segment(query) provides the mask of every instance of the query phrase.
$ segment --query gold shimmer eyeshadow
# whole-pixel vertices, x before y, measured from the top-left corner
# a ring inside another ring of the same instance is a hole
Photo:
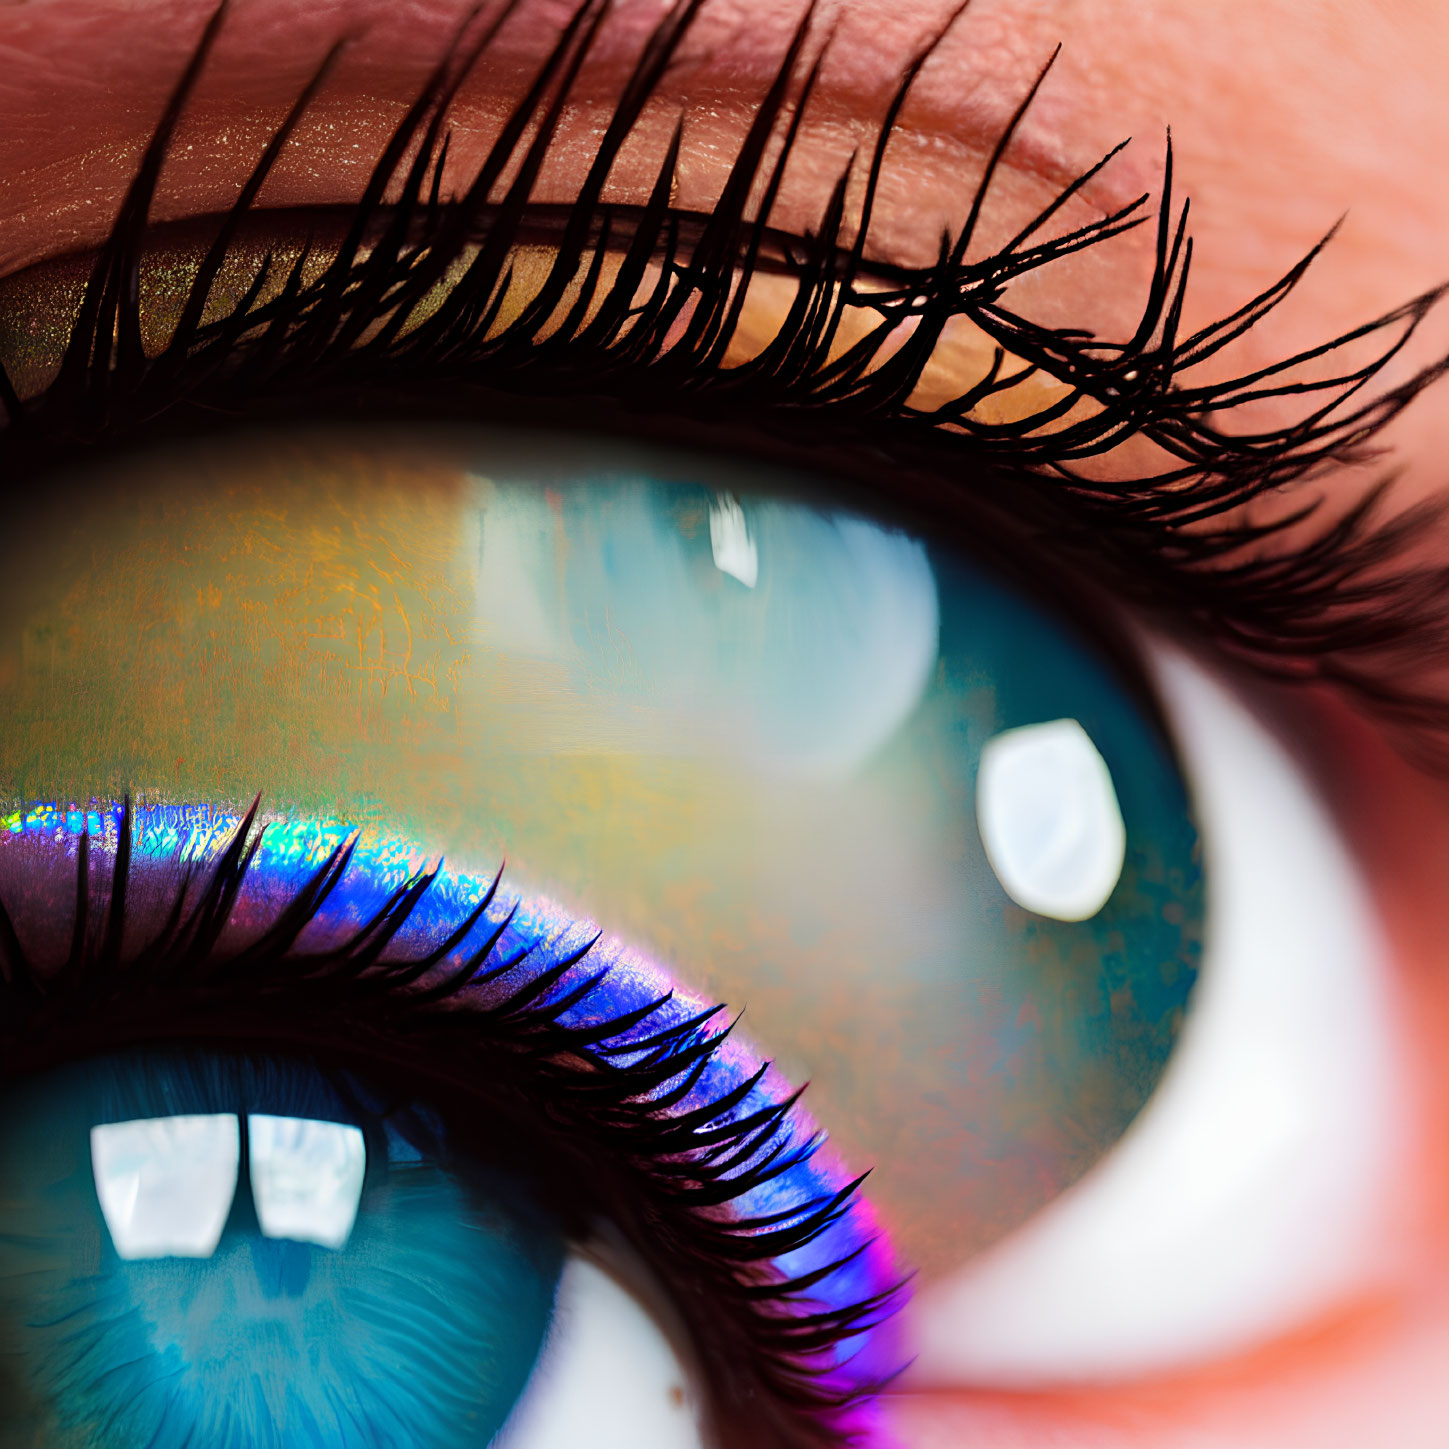
[[[213,280],[201,322],[206,326],[253,317],[253,328],[240,327],[240,336],[261,328],[290,285],[312,286],[322,277],[344,243],[346,221],[333,214],[258,213],[245,219],[230,243]],[[959,415],[993,426],[1038,416],[1072,396],[1071,386],[1004,350],[964,315],[949,320],[906,402],[921,411],[947,407],[984,383],[994,384]],[[57,378],[95,261],[91,254],[69,254],[0,279],[0,358],[20,399],[37,398]],[[142,346],[148,356],[157,356],[172,339],[216,231],[214,222],[193,221],[154,227],[140,256],[138,274]],[[779,272],[760,270],[751,277],[722,363],[726,370],[756,358],[781,335],[805,281]],[[540,243],[515,245],[508,251],[506,288],[485,336],[498,336],[519,318],[547,284],[559,253],[556,246]],[[889,324],[869,302],[870,293],[886,291],[886,283],[854,282],[860,301],[843,307],[828,361],[877,334],[885,338],[866,371],[885,365],[917,324],[914,320]],[[541,342],[566,324],[594,268],[593,295],[572,326],[587,325],[602,308],[626,258],[624,250],[585,250],[573,279],[535,333]],[[482,250],[475,243],[460,250],[443,277],[413,309],[398,335],[404,337],[435,313]],[[1082,398],[1040,426],[1043,432],[1055,431],[1101,409],[1096,401]],[[635,293],[640,304],[659,286],[661,267],[649,266]],[[390,315],[384,311],[357,338],[360,346],[380,331]],[[686,326],[694,302],[682,309],[676,332]],[[364,262],[371,249],[364,244],[356,258]]]

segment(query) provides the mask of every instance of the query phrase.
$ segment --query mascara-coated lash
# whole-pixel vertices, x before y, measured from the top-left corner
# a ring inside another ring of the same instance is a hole
[[[1432,503],[1386,519],[1383,484],[1291,553],[1276,539],[1318,512],[1314,495],[1268,525],[1245,520],[1242,505],[1336,464],[1364,460],[1378,431],[1444,370],[1441,360],[1376,395],[1367,390],[1441,296],[1437,289],[1320,346],[1227,380],[1198,383],[1193,372],[1251,329],[1298,285],[1320,246],[1229,316],[1186,337],[1180,327],[1192,253],[1185,205],[1174,200],[1170,147],[1155,215],[1145,196],[1094,223],[1049,235],[1052,219],[1116,153],[1095,162],[993,254],[971,257],[995,173],[1050,67],[1041,72],[963,200],[965,219],[926,268],[893,267],[871,253],[871,214],[900,113],[947,26],[908,65],[868,150],[841,172],[812,235],[787,236],[770,227],[771,212],[830,49],[807,8],[710,215],[669,205],[687,114],[672,131],[649,203],[626,209],[602,201],[615,157],[634,131],[705,0],[684,0],[665,15],[639,54],[575,202],[540,219],[531,191],[609,5],[591,0],[578,7],[465,190],[443,195],[449,106],[464,78],[485,68],[513,7],[472,16],[399,126],[320,272],[308,247],[288,265],[264,265],[232,309],[210,316],[211,288],[288,137],[326,81],[342,47],[326,57],[198,257],[175,327],[158,351],[144,345],[138,278],[150,236],[149,210],[175,128],[223,28],[225,5],[215,12],[149,143],[108,242],[95,259],[53,383],[27,398],[0,374],[0,467],[15,477],[66,452],[221,418],[429,403],[473,418],[507,413],[519,398],[567,397],[582,419],[622,406],[634,417],[663,416],[813,447],[822,461],[869,458],[897,495],[943,501],[1033,539],[1112,592],[1190,619],[1231,651],[1274,675],[1334,682],[1389,718],[1431,732],[1446,726],[1440,693],[1404,680],[1443,649],[1445,574],[1408,558],[1415,538],[1440,512]],[[1156,226],[1155,261],[1137,327],[1122,340],[1036,324],[1010,307],[1012,281],[1145,223]],[[912,399],[942,333],[960,317],[996,341],[997,360],[955,397],[921,408]],[[746,361],[729,352],[751,280],[769,270],[790,279],[795,296],[773,341]],[[530,301],[501,323],[518,248],[544,221],[556,258]],[[1028,416],[994,417],[982,405],[1038,371],[1067,390]],[[1277,428],[1230,433],[1223,423],[1243,405],[1296,396],[1307,411]],[[1130,438],[1149,442],[1162,464],[1141,475],[1100,477],[1088,464]],[[842,347],[846,313],[879,319]],[[1333,375],[1304,381],[1316,363]]]
[[[488,1121],[491,1137],[559,1176],[577,1209],[581,1184],[597,1184],[597,1210],[614,1218],[662,1274],[703,1351],[724,1430],[747,1428],[751,1442],[787,1445],[847,1440],[864,1425],[870,1396],[897,1365],[882,1327],[900,1293],[886,1242],[851,1178],[829,1156],[796,1091],[732,1033],[719,1008],[686,994],[659,967],[566,917],[548,902],[507,895],[499,880],[446,872],[402,839],[365,840],[336,822],[260,820],[209,807],[131,807],[129,802],[76,808],[35,805],[7,816],[0,840],[0,1054],[8,1078],[95,1051],[178,1042],[287,1046],[430,1084],[456,1122]]]

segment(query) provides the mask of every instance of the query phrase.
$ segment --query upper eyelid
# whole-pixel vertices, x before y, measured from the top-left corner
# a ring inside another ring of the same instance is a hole
[[[1087,527],[1089,569],[1126,594],[1189,616],[1260,666],[1278,672],[1324,674],[1392,716],[1435,730],[1444,725],[1445,706],[1435,695],[1386,682],[1360,655],[1366,637],[1385,643],[1384,618],[1393,620],[1385,652],[1398,658],[1437,647],[1438,628],[1449,628],[1428,570],[1407,566],[1390,577],[1387,565],[1406,550],[1413,528],[1380,524],[1373,496],[1329,537],[1332,548],[1308,548],[1295,558],[1245,559],[1240,550],[1254,542],[1254,533],[1216,524],[1206,534],[1192,527],[1300,474],[1308,464],[1360,444],[1440,372],[1436,362],[1398,388],[1319,425],[1310,415],[1307,433],[1267,447],[1259,438],[1246,453],[1228,438],[1222,473],[1216,472],[1222,436],[1214,427],[1195,435],[1180,476],[1201,479],[1204,488],[1163,491],[1158,480],[1098,487],[1066,471],[1061,482],[1021,473],[1011,506],[1048,523],[1066,548]],[[1167,404],[1169,464],[1177,450],[1175,423],[1231,404],[1232,385],[1197,394],[1162,393],[1155,360],[1145,373],[1108,349],[1105,391],[1087,387],[1112,416],[1152,398]],[[1068,342],[995,307],[988,320],[1025,357],[1078,378],[1099,373],[1101,349]],[[1186,253],[1167,185],[1157,223],[1162,289],[1148,304],[1155,329],[1171,324]],[[934,417],[919,418],[906,453],[929,468],[960,467],[959,438],[932,439]],[[1360,330],[1368,336],[1394,327],[1407,336],[1438,297],[1430,294]],[[1277,388],[1283,363],[1250,376],[1238,393]],[[1182,356],[1189,362],[1215,340],[1209,331],[1187,341]],[[1164,346],[1150,330],[1132,346]],[[930,270],[907,270],[913,288]],[[1361,617],[1344,604],[1356,598],[1365,606]],[[1331,357],[1342,341],[1332,341],[1319,351]],[[1271,307],[1279,294],[1270,290],[1260,299]],[[1212,565],[1224,559],[1233,566],[1227,573]],[[985,185],[979,180],[972,213]],[[1380,350],[1392,356],[1397,341]]]
[[[315,110],[315,127],[302,129],[263,199],[272,206],[330,205],[354,200],[387,136],[472,6],[452,0],[409,11],[404,25],[386,3],[296,5],[290,0],[232,0],[227,28],[202,81],[155,213],[159,220],[224,210],[269,133],[330,45],[343,39],[347,52]],[[217,0],[192,0],[149,33],[134,10],[82,0],[82,4],[22,13],[6,34],[7,80],[0,102],[0,271],[8,273],[54,252],[98,245],[167,93],[193,48]],[[769,83],[799,11],[782,5],[742,26],[729,7],[705,6],[690,51],[660,86],[657,125],[667,131],[680,104],[690,107],[690,133],[677,203],[698,210],[712,204],[730,153]],[[980,164],[1045,55],[1008,21],[991,20],[991,86],[961,84],[979,50],[960,27],[941,43],[939,61],[921,77],[900,125],[927,154],[948,147],[953,178],[944,202],[955,211],[962,164]],[[889,6],[856,29],[849,9],[830,35],[830,63],[823,73],[812,145],[822,154],[842,159],[868,132],[902,65],[939,31],[943,20],[910,6]],[[454,116],[453,176],[469,175],[506,105],[552,42],[560,11],[537,0],[523,0],[508,23],[507,49],[465,85]],[[655,18],[639,7],[612,18],[585,76],[575,126],[582,156]],[[1071,179],[1072,165],[1027,123],[1006,162],[1040,201]],[[937,224],[920,217],[904,218],[905,193],[891,200],[904,223],[876,237],[903,262],[928,261]],[[789,230],[814,222],[829,179],[800,173],[781,198],[778,219]],[[1105,211],[1141,190],[1146,171],[1126,165],[1099,180],[1093,200]],[[652,179],[652,163],[624,156],[613,179],[613,199],[643,202]],[[576,178],[562,166],[543,178],[563,202]]]
[[[714,134],[707,129],[712,118],[711,108],[695,97],[683,102],[672,97],[669,87],[690,51],[690,42],[715,13],[709,4],[694,0],[683,0],[673,8],[688,14],[667,66],[650,83],[650,93],[637,118],[629,126],[628,142],[611,154],[601,199],[612,204],[622,198],[645,202],[657,181],[658,147],[667,143],[668,129],[678,124],[681,153],[671,180],[671,206],[706,217],[717,186],[707,187],[708,200],[692,207],[680,194],[695,168],[686,164],[684,138],[700,130],[701,116],[706,130],[703,151],[715,149]],[[972,55],[971,48],[961,50],[963,6],[921,37],[907,28],[901,58],[907,66],[908,82],[903,86],[897,81],[893,98],[889,91],[866,120],[864,161],[869,161],[874,150],[874,170],[862,195],[847,208],[840,240],[852,244],[853,216],[858,205],[865,259],[874,256],[901,262],[907,283],[920,271],[901,254],[892,256],[889,237],[883,254],[877,246],[881,216],[890,214],[885,191],[896,168],[885,163],[891,148],[899,155],[906,114],[918,106],[932,76],[943,70],[947,61],[958,63],[950,73],[958,80],[959,61]],[[480,26],[487,27],[489,38],[486,46],[488,66],[468,61],[448,97],[446,172],[440,164],[433,184],[442,186],[442,194],[463,192],[497,140],[497,124],[479,131],[466,123],[468,89],[486,78],[501,47],[506,62],[511,48],[537,49],[539,41],[557,37],[557,28],[537,5],[526,5],[478,14],[453,31],[453,51],[472,49]],[[801,125],[800,135],[790,137],[791,152],[802,151],[816,111],[831,106],[831,79],[838,68],[834,63],[846,51],[846,78],[860,82],[860,57],[851,55],[837,25],[820,37],[808,11],[796,30],[799,57],[785,61],[793,83],[780,98],[782,108],[774,128],[777,138],[785,126]],[[308,146],[308,130],[317,118],[317,112],[337,96],[339,74],[347,71],[354,49],[376,39],[378,28],[374,23],[338,40],[334,38],[332,59],[343,63],[324,63],[326,84],[319,84],[320,73],[315,65],[298,80],[282,80],[283,92],[295,104],[298,91],[310,84],[316,87],[268,172],[256,204],[287,208],[299,201],[288,193],[287,168],[294,162],[305,175],[320,171]],[[958,137],[986,154],[981,175],[971,184],[958,186],[969,233],[988,191],[999,192],[1004,177],[1025,158],[1026,169],[1041,170],[1042,148],[1031,146],[1033,105],[1022,102],[1022,95],[1031,96],[1035,87],[1028,83],[1015,98],[1015,107],[1001,111],[987,126],[979,113]],[[1148,193],[1131,194],[1137,172],[1121,164],[1121,145],[1111,153],[1112,163],[1063,173],[1041,214],[1053,214],[1059,230],[1077,222],[1072,210],[1102,187],[1117,215],[1127,217],[1135,206],[1134,224],[1148,219],[1141,207]],[[588,35],[585,64],[568,78],[571,108],[575,92],[583,91],[585,103],[598,85],[625,84],[628,76],[609,80],[622,64],[639,63],[639,51],[649,44],[648,30],[628,21],[600,26]],[[811,226],[794,226],[798,211],[787,202],[790,189],[803,172],[811,191],[827,190],[831,176],[854,175],[854,190],[861,191],[866,165],[853,165],[849,156],[832,171],[828,160],[812,150],[808,166],[784,166],[771,180],[769,223],[778,233],[808,235],[818,222],[815,206],[810,209]],[[199,84],[192,85],[178,123],[178,132],[167,143],[162,174],[178,169],[186,173],[195,144],[180,138],[188,117],[202,102],[209,80],[228,51],[215,37],[206,44],[206,66]],[[551,184],[548,169],[552,155],[576,151],[567,131],[573,118],[567,110],[550,121],[557,128],[530,192],[530,198],[548,201]],[[295,12],[262,3],[247,7],[247,36],[254,41],[274,30],[280,19],[290,24]],[[166,220],[169,216],[159,175],[146,204],[153,220]],[[605,15],[606,6],[586,0],[574,11],[575,20]],[[226,0],[213,12],[210,28],[226,39]],[[386,115],[378,119],[375,107],[363,112],[385,139],[393,123]],[[1169,210],[1170,174],[1164,181],[1159,233],[1166,231]],[[353,139],[349,150],[369,156],[386,149],[386,142],[372,145]],[[276,136],[278,121],[274,118],[262,126],[262,145]],[[325,199],[351,198],[359,187],[345,183],[339,191]],[[194,215],[201,209],[194,198],[182,204],[181,215]],[[762,104],[757,96],[752,109],[745,107],[744,123],[749,125]],[[1087,227],[1099,220],[1103,209],[1089,205]],[[939,252],[939,237],[921,253],[927,268],[932,258],[931,245]],[[225,201],[234,204],[234,178],[227,177]],[[1269,367],[1262,387],[1278,382],[1277,368]],[[469,134],[482,149],[481,156],[469,152]],[[48,255],[76,248],[57,245],[51,240]],[[1040,86],[1047,70],[1036,66],[1035,86]],[[215,161],[210,158],[199,163],[203,170],[215,169]],[[993,54],[999,60],[1002,38],[997,34]],[[603,79],[596,75],[600,55],[605,63]],[[768,64],[778,70],[781,60],[770,54]],[[335,145],[327,153],[330,160],[340,159]],[[589,147],[583,148],[584,163],[593,160]],[[1058,370],[1049,360],[1044,364],[1048,375]],[[0,265],[0,276],[19,269]],[[1042,240],[1039,223],[1033,241]],[[745,52],[760,54],[758,44]],[[762,167],[757,187],[769,168]],[[900,35],[886,37],[895,40],[900,50]],[[322,129],[333,128],[330,116]],[[350,161],[345,148],[340,160]],[[1159,234],[1159,248],[1167,240]],[[846,21],[855,11],[845,11]],[[1131,226],[1112,230],[1131,231]]]

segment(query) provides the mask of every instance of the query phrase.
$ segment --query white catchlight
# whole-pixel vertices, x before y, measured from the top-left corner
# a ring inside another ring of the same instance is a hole
[[[749,588],[754,588],[758,578],[758,552],[756,543],[750,535],[743,509],[739,501],[729,494],[722,494],[710,505],[709,522],[712,556],[718,570],[731,576]]]
[[[1108,766],[1081,725],[1068,718],[1006,730],[988,740],[982,750],[977,782],[976,803],[978,823],[987,858],[1010,899],[1036,914],[1064,921],[1082,921],[1094,916],[1105,904],[1120,878],[1125,856],[1125,828]]]
[[[91,1153],[97,1196],[117,1254],[127,1260],[173,1257],[207,1258],[215,1251],[228,1217],[238,1181],[240,1154],[239,1123],[233,1114],[196,1114],[95,1125],[91,1129]]]
[[[349,1239],[357,1214],[367,1161],[362,1131],[355,1126],[325,1121],[258,1114],[248,1115],[249,1162],[254,1201],[262,1234],[340,1250]]]

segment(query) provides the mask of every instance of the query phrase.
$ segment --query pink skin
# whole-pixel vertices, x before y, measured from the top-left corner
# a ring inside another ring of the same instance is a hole
[[[1058,40],[1066,49],[1003,172],[991,215],[1010,227],[1114,142],[1135,134],[1134,149],[1083,198],[1081,216],[1097,214],[1154,183],[1165,125],[1172,123],[1181,191],[1192,196],[1197,251],[1189,322],[1228,311],[1285,269],[1346,210],[1348,220],[1306,287],[1247,346],[1271,355],[1319,341],[1449,278],[1449,192],[1438,169],[1449,148],[1440,58],[1449,53],[1449,6],[1408,0],[1387,10],[1366,0],[1264,0],[1228,7],[1183,0],[979,0],[939,46],[904,114],[872,244],[876,254],[910,260],[932,253],[942,223],[963,216],[968,185],[1006,115]],[[970,1444],[1171,1449],[1230,1442],[1244,1449],[1438,1445],[1449,1416],[1449,1160],[1449,1084],[1441,1067],[1449,1024],[1443,941],[1449,938],[1449,788],[1399,760],[1378,731],[1327,697],[1294,700],[1292,730],[1376,890],[1396,951],[1397,979],[1416,1027],[1403,1047],[1421,1090],[1419,1180],[1384,1187],[1403,1200],[1403,1263],[1367,1301],[1273,1349],[1164,1381],[1032,1396],[901,1392],[891,1406],[902,1439],[914,1449]],[[356,195],[384,137],[470,6],[459,0],[238,0],[164,180],[158,215],[181,216],[225,208],[273,124],[335,37],[354,36],[327,91],[265,195],[274,206],[346,201]],[[0,54],[0,270],[99,240],[167,90],[191,50],[214,0],[46,0],[3,12]],[[945,0],[835,0],[818,11],[836,29],[813,118],[776,218],[782,226],[807,226],[842,159],[869,129],[905,62],[953,9]],[[800,10],[779,0],[714,0],[663,91],[689,111],[678,203],[704,208],[717,193],[751,106],[766,86]],[[523,0],[506,33],[505,61],[474,77],[457,107],[453,161],[464,176],[569,8],[550,0]],[[659,0],[622,0],[590,68],[538,194],[566,200],[588,160],[600,112],[662,6]],[[1109,261],[1089,256],[1060,269],[1040,288],[1040,308],[1100,324],[1131,312],[1143,254],[1135,241]],[[1436,493],[1449,443],[1449,412],[1431,396],[1392,427],[1401,500]],[[615,174],[614,195],[640,201],[674,107],[664,103]],[[1421,361],[1449,348],[1449,323],[1429,326],[1414,356]],[[1349,497],[1367,475],[1344,473],[1322,485]]]

